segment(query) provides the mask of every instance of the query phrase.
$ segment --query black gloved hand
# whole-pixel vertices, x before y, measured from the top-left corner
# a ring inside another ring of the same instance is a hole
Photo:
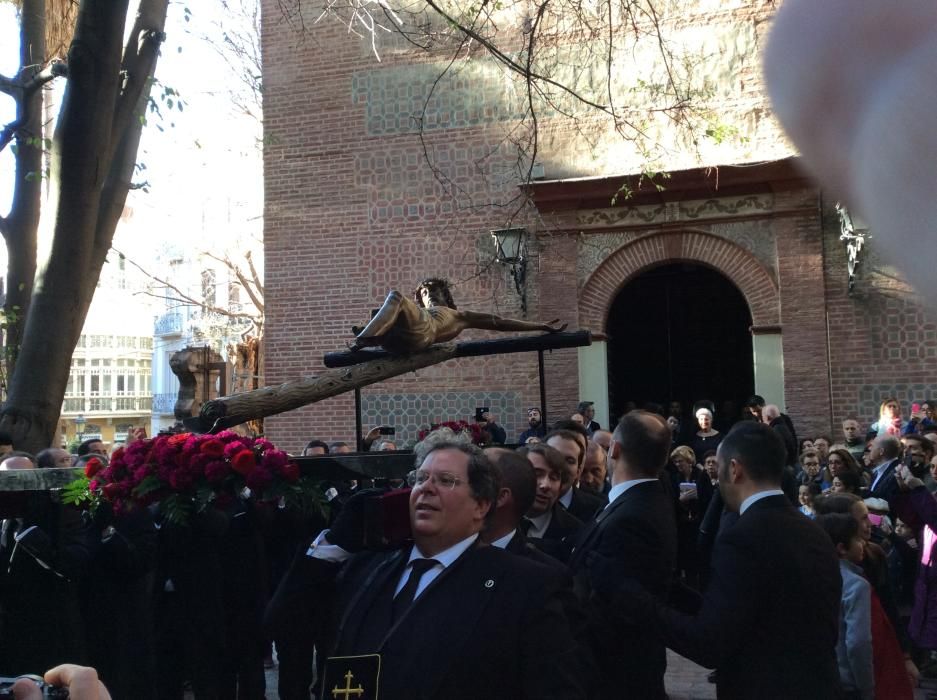
[[[365,505],[368,500],[379,496],[389,490],[385,488],[373,488],[362,490],[355,493],[344,503],[341,510],[330,527],[327,537],[329,543],[338,546],[347,551],[354,553],[360,551],[364,548],[365,534]]]

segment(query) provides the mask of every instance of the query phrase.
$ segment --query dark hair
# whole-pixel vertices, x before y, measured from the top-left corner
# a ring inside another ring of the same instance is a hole
[[[825,495],[814,502],[814,508],[818,514],[828,514],[832,513],[847,514],[851,515],[852,509],[855,504],[862,501],[860,497],[851,493],[831,493]]]
[[[819,496],[821,492],[821,488],[819,483],[814,480],[810,480],[809,482],[803,483],[798,485],[798,489],[801,487],[807,487],[811,497]]]
[[[558,474],[562,485],[569,483],[570,475],[566,468],[565,457],[555,448],[543,442],[530,444],[518,448],[517,453],[525,458],[530,454],[537,454],[542,456],[550,471]]]
[[[103,441],[99,438],[90,438],[81,442],[77,450],[77,456],[83,456],[90,453],[90,448],[92,444],[97,443],[102,443]],[[0,444],[7,444],[1,442]]]
[[[551,434],[560,431],[570,431],[578,434],[588,441],[589,435],[587,430],[584,425],[577,422],[569,418],[556,420],[551,429]],[[570,440],[575,438],[566,438]]]
[[[660,415],[641,410],[630,412],[622,417],[612,437],[620,446],[620,456],[634,472],[651,477],[657,477],[668,461],[671,443],[671,432],[666,422]]]
[[[479,501],[487,501],[491,506],[488,515],[492,513],[496,503],[499,484],[497,471],[492,462],[479,447],[467,441],[452,437],[439,431],[435,431],[429,435],[413,450],[419,457],[418,469],[433,452],[443,449],[450,449],[460,451],[468,457],[467,472],[469,486],[473,497]]]
[[[747,399],[745,406],[746,408],[757,407],[764,407],[766,404],[765,400],[762,396],[758,395],[752,395]]]
[[[522,516],[529,511],[535,500],[537,484],[537,479],[530,461],[522,454],[502,448],[496,448],[496,457],[491,460],[499,473],[501,488],[507,488],[511,491],[514,504],[514,513],[519,522]]]
[[[423,279],[414,291],[414,298],[418,306],[424,307],[423,301],[420,292],[421,289],[425,288],[429,290],[432,296],[433,292],[440,292],[444,301],[446,306],[452,309],[457,309],[451,294],[448,281],[442,278],[437,278],[433,277]]]
[[[4,432],[0,432],[0,445],[13,445],[14,443],[12,437],[8,433]]]
[[[932,442],[920,435],[915,434],[903,435],[902,439],[907,441],[918,442],[925,453],[933,457],[934,453],[934,446]]]
[[[828,513],[826,514],[818,515],[816,519],[817,524],[824,530],[832,542],[834,546],[841,545],[848,547],[851,541],[859,536],[859,526],[857,521],[852,515],[840,513]]]
[[[542,442],[546,443],[553,437],[557,437],[575,442],[580,449],[578,464],[580,468],[583,466],[588,442],[588,435],[585,429],[579,424],[573,421],[560,421],[555,424],[553,429],[545,435]],[[562,427],[558,427],[560,424],[576,426],[577,429]]]
[[[851,473],[861,480],[862,473],[862,469],[852,454],[843,448],[837,448],[829,451],[828,459],[835,454],[843,460],[847,472]],[[830,476],[832,476],[832,472],[830,470]]]
[[[846,488],[846,491],[858,495],[861,485],[861,478],[854,472],[847,470],[833,477],[834,479],[837,478],[841,481]]]
[[[56,468],[55,458],[55,454],[59,448],[54,448],[50,447],[39,452],[36,456],[36,462],[37,468]]]
[[[321,440],[315,440],[315,439],[308,442],[303,449],[303,452],[310,449],[317,447],[321,447],[325,449],[325,454],[329,454],[330,451],[329,446],[327,443]]]
[[[710,457],[715,457],[717,454],[716,450],[714,450],[710,449],[705,452],[702,457],[702,461],[705,465],[706,460]]]
[[[330,452],[337,449],[344,447],[349,447],[349,443],[342,441],[334,441],[328,444],[328,451]]]
[[[764,424],[746,420],[735,425],[724,438],[719,448],[722,460],[727,464],[733,459],[743,465],[748,476],[753,482],[765,482],[780,485],[786,460],[786,449],[783,442],[775,430]]]
[[[814,437],[812,440],[815,444],[816,440],[820,439],[824,440],[827,444],[828,446],[832,444],[833,444],[831,438],[826,435],[822,434]]]

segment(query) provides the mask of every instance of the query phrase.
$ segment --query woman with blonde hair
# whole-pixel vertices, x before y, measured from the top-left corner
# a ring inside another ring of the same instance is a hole
[[[713,487],[710,478],[697,464],[696,454],[689,446],[679,446],[671,452],[669,472],[671,476],[677,522],[678,545],[677,558],[677,572],[681,574],[688,585],[697,589],[700,585],[700,558],[697,549],[700,523],[713,494]]]
[[[866,436],[867,442],[881,436],[890,435],[897,437],[913,432],[913,426],[902,418],[900,405],[896,397],[887,397],[880,403],[880,411],[878,420],[872,423]]]

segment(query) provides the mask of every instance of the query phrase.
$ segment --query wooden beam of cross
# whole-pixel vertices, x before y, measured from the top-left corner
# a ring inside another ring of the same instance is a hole
[[[588,330],[482,341],[467,341],[434,345],[426,350],[403,356],[377,351],[359,351],[352,353],[336,353],[329,356],[347,355],[357,363],[352,366],[325,370],[315,375],[274,386],[211,400],[203,404],[198,416],[183,420],[187,429],[196,432],[216,432],[249,421],[288,411],[397,376],[459,357],[491,355],[587,346],[591,344],[591,336]]]

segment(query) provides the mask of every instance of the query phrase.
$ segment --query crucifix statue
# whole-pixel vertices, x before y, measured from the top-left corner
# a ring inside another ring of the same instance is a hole
[[[565,330],[566,324],[558,326],[558,320],[542,323],[503,318],[497,315],[456,309],[447,281],[437,278],[429,278],[422,281],[416,290],[413,301],[396,290],[389,292],[382,306],[366,326],[352,328],[356,336],[350,350],[357,350],[367,347],[379,346],[395,354],[404,355],[425,349],[436,343],[446,342],[453,339],[466,329],[477,329],[497,331],[544,331],[553,333]]]

